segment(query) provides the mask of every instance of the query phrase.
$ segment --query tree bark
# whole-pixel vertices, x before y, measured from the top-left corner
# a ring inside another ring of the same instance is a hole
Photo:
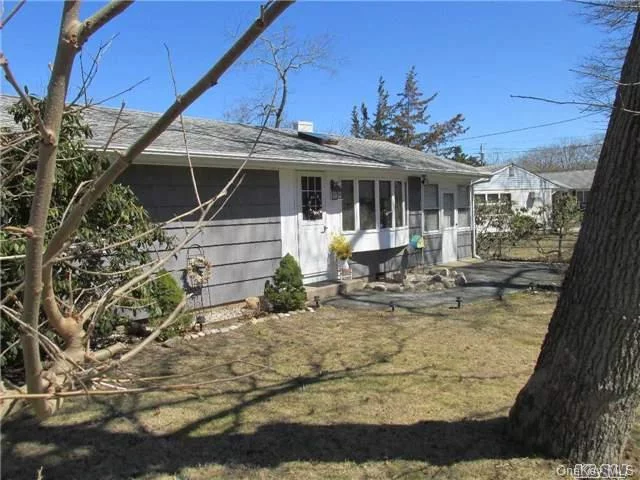
[[[591,191],[591,197],[565,281],[533,374],[519,394],[510,412],[511,434],[519,441],[540,452],[579,463],[620,463],[625,445],[639,403],[640,367],[640,153],[639,149],[640,117],[632,112],[640,110],[640,23],[637,21],[622,72],[615,102]]]
[[[281,124],[285,107],[286,105],[288,89],[286,74],[281,76],[282,86],[282,92],[280,101],[279,106],[276,112],[275,117],[275,121],[274,128],[279,128]]]

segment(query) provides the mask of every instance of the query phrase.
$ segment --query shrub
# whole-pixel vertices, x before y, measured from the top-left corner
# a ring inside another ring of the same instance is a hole
[[[303,278],[301,270],[296,260],[288,253],[281,261],[279,266],[275,272],[273,285],[270,281],[265,282],[264,296],[276,312],[284,312],[299,309],[304,306],[306,299],[306,291],[303,285]]]
[[[159,326],[173,311],[182,300],[184,296],[184,292],[180,287],[178,283],[173,276],[164,270],[161,270],[159,277],[152,283],[152,295],[156,300],[157,309],[153,313],[149,323],[151,327]],[[163,330],[157,338],[162,341],[181,334],[190,328],[193,322],[193,314],[189,313],[182,313],[171,325]]]

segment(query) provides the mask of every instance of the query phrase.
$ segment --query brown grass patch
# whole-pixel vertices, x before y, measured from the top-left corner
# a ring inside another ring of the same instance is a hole
[[[509,442],[504,430],[506,413],[533,367],[557,297],[550,294],[521,294],[465,306],[460,310],[440,308],[427,315],[322,308],[317,312],[247,326],[227,334],[207,337],[170,349],[154,345],[131,369],[144,375],[181,374],[211,366],[211,370],[194,375],[193,381],[244,374],[263,364],[272,368],[254,376],[219,385],[207,392],[172,392],[68,403],[59,415],[40,425],[28,417],[14,420],[4,426],[2,478],[35,478],[40,465],[45,479],[70,478],[143,478],[147,479],[272,478],[381,478],[532,479],[553,477],[558,461],[531,457]]]

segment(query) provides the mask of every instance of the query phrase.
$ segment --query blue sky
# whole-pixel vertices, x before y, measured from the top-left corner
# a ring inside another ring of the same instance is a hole
[[[430,110],[433,121],[445,120],[458,113],[465,114],[469,137],[573,118],[583,115],[579,108],[511,98],[512,94],[571,99],[578,79],[571,71],[587,56],[595,52],[604,34],[580,17],[581,6],[564,2],[300,2],[289,8],[273,27],[291,26],[299,38],[328,34],[333,37],[333,52],[339,61],[335,74],[311,69],[294,76],[287,118],[313,121],[318,131],[347,132],[352,106],[363,101],[375,108],[377,78],[382,75],[392,96],[401,89],[406,71],[415,64],[424,94],[439,93]],[[99,43],[119,34],[102,62],[91,92],[95,99],[105,98],[148,76],[150,80],[123,96],[128,108],[161,112],[174,98],[163,44],[170,46],[179,87],[183,90],[230,46],[232,35],[255,18],[259,4],[250,2],[144,2],[137,3],[100,32],[84,50],[93,54]],[[29,1],[3,32],[3,49],[17,78],[35,93],[43,93],[48,77],[48,63],[52,60],[61,7],[59,3]],[[589,135],[605,130],[606,118],[593,116],[574,122],[516,133],[460,142],[468,153],[476,153],[483,142],[490,161],[500,160],[529,148],[576,136],[587,141]],[[263,71],[237,66],[187,112],[192,115],[219,119],[242,98],[251,98],[271,78]],[[89,2],[83,6],[86,16],[101,5]],[[119,107],[121,98],[109,103]]]

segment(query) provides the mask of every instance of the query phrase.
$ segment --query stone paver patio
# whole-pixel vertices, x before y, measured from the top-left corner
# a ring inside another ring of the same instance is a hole
[[[358,291],[338,297],[328,299],[322,303],[339,308],[389,309],[392,301],[396,307],[410,310],[445,305],[456,306],[456,297],[461,296],[464,303],[486,298],[494,298],[530,288],[531,284],[547,289],[560,287],[567,265],[551,265],[543,263],[529,262],[512,262],[488,261],[465,266],[456,266],[455,271],[463,272],[467,280],[467,284],[462,287],[454,287],[449,289],[414,292],[384,292],[369,290]]]

